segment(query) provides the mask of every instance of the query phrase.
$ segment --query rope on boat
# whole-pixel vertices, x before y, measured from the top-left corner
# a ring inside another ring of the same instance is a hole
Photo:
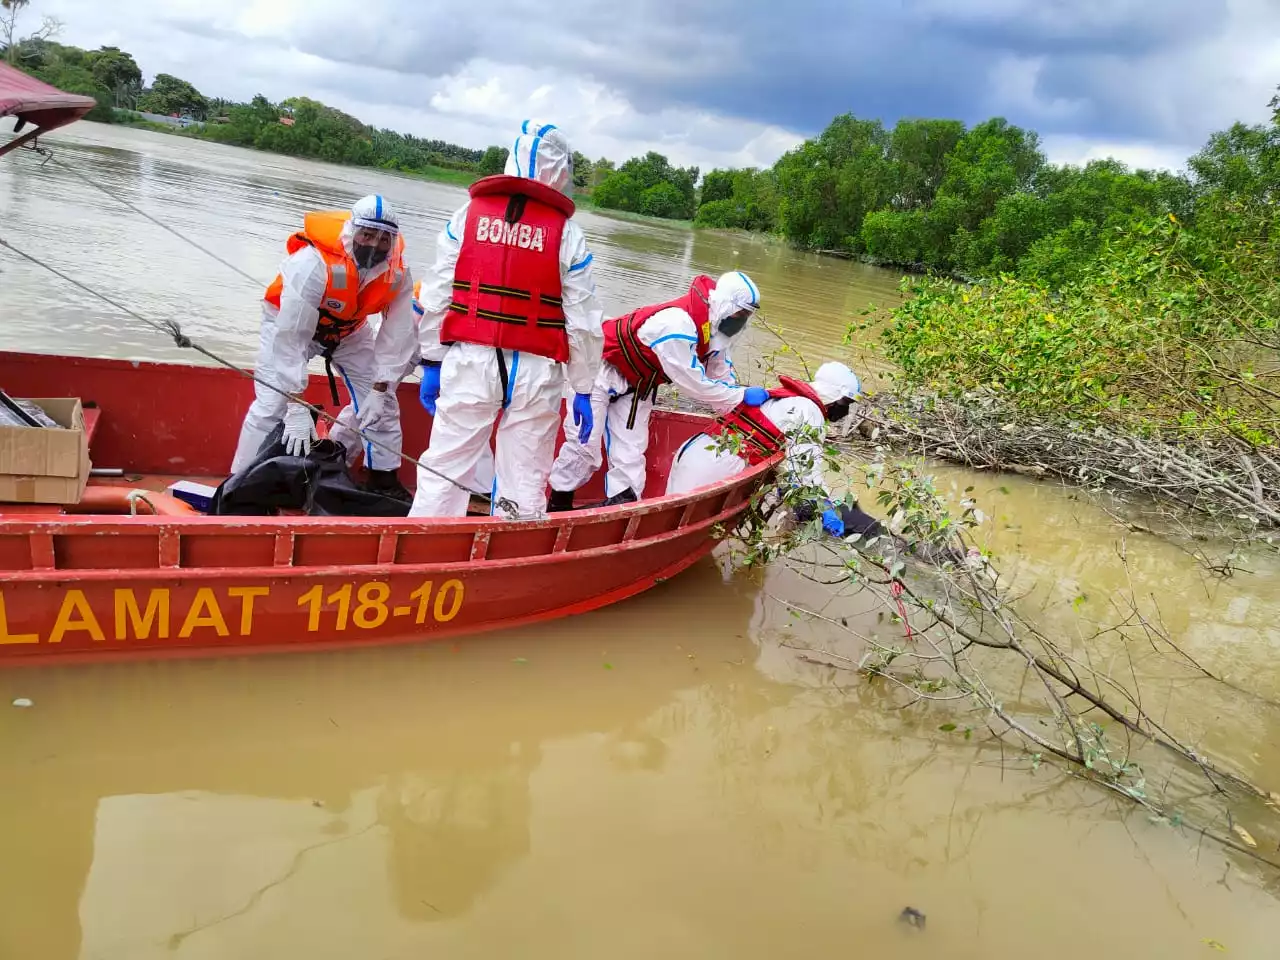
[[[143,209],[124,197],[114,192],[53,154],[51,150],[34,142],[23,147],[44,157],[41,165],[51,162],[86,184],[96,189],[123,206],[159,227],[223,265],[257,287],[266,287],[264,283],[237,266]]]
[[[46,270],[65,282],[98,299],[130,317],[170,337],[179,348],[190,349],[272,391],[292,402],[299,403],[330,424],[337,424],[337,418],[314,405],[257,376],[253,371],[240,367],[186,336],[177,322],[169,319],[159,320],[148,318],[31,254],[16,247],[0,235],[0,245],[20,257]],[[404,461],[414,465],[464,491],[470,496],[470,488],[412,457],[360,432],[366,442],[388,454],[396,454]],[[514,519],[518,513],[517,505],[506,498],[499,498],[497,506]]]
[[[265,288],[266,284],[254,277],[244,270],[158,218],[150,214],[127,199],[113,192],[106,187],[54,156],[52,162],[88,185],[92,186],[140,216],[163,229],[231,270],[258,288]]]
[[[147,491],[140,489],[131,490],[127,495],[127,499],[130,509],[130,516],[137,516],[138,504],[139,500],[146,503],[151,509],[153,515],[158,515],[159,512],[149,497]]]

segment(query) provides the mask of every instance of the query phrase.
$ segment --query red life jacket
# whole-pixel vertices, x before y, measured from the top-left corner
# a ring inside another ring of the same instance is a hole
[[[718,436],[729,430],[740,434],[743,439],[737,454],[753,466],[765,461],[784,448],[786,439],[782,430],[762,412],[762,407],[749,407],[744,402],[716,421],[705,433],[711,436]],[[780,387],[769,390],[770,399],[782,399],[799,396],[811,400],[825,414],[826,407],[810,384],[787,376],[780,376]]]
[[[508,176],[488,176],[470,186],[471,200],[453,282],[454,296],[442,325],[441,340],[444,344],[459,341],[515,351],[525,351],[560,362],[569,361],[569,345],[561,296],[560,247],[565,224],[575,211],[573,201],[557,190],[530,179]]]
[[[638,398],[656,394],[658,385],[671,382],[654,351],[642,342],[639,335],[640,328],[649,319],[662,310],[674,307],[682,309],[693,319],[697,332],[696,354],[704,364],[710,355],[711,326],[709,316],[709,298],[717,283],[710,276],[698,275],[692,282],[688,293],[679,299],[640,308],[622,317],[606,321],[603,325],[605,338],[603,358],[623,375],[629,384],[636,389]]]

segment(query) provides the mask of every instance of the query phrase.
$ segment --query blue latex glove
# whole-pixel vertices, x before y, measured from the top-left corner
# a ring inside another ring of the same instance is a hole
[[[437,362],[431,362],[423,361],[422,366],[422,377],[419,396],[420,402],[424,409],[434,417],[436,411],[436,403],[439,396],[441,384],[441,364]]]
[[[754,407],[759,407],[770,398],[768,391],[764,388],[756,386],[750,386],[745,389],[744,394],[743,401],[747,406]]]
[[[825,531],[835,537],[843,537],[845,530],[844,523],[838,511],[830,507],[822,513],[822,526]]]
[[[590,394],[576,393],[572,405],[574,424],[579,427],[578,439],[580,443],[584,445],[588,443],[593,427],[593,414]]]

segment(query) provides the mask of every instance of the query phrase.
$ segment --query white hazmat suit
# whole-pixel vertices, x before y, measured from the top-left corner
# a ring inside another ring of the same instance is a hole
[[[487,473],[485,461],[494,422],[500,415],[491,491],[492,512],[500,516],[530,518],[545,515],[547,478],[551,468],[562,397],[567,383],[572,393],[590,393],[600,366],[603,345],[602,312],[595,290],[591,257],[582,228],[571,219],[564,224],[559,253],[562,305],[570,351],[567,365],[529,352],[501,350],[508,384],[504,395],[498,351],[491,346],[462,342],[444,346],[440,341],[441,327],[452,299],[456,265],[467,228],[468,203],[453,214],[438,238],[436,260],[421,288],[420,356],[428,362],[442,362],[439,393],[429,446],[421,462],[444,476],[419,468],[416,493],[409,516],[465,516],[470,493],[443,476],[464,484]],[[507,161],[505,174],[532,179],[567,194],[572,186],[571,150],[565,136],[552,125],[530,120],[524,122]]]
[[[734,271],[721,275],[709,299],[709,319],[712,325],[711,350],[705,366],[697,354],[697,329],[693,318],[683,308],[671,307],[657,312],[639,327],[639,340],[652,349],[669,379],[681,395],[710,406],[716,414],[725,414],[743,401],[744,388],[739,385],[730,356],[730,344],[745,327],[740,327],[731,338],[719,329],[724,320],[743,311],[753,312],[759,305],[759,291],[743,272]],[[636,415],[632,427],[628,427],[635,391],[621,372],[609,363],[603,364],[591,392],[593,430],[587,445],[569,441],[577,436],[570,412],[564,423],[565,438],[550,477],[552,491],[572,493],[584,485],[608,457],[609,469],[606,478],[606,498],[615,498],[630,490],[638,500],[644,496],[652,398],[642,398],[635,406]]]
[[[826,490],[822,469],[822,445],[826,436],[826,411],[804,396],[768,400],[758,409],[787,437],[786,458],[782,470],[784,482],[816,490]],[[747,469],[748,461],[727,450],[717,451],[717,438],[701,432],[689,439],[678,451],[668,478],[666,494],[678,494],[737,475]],[[827,362],[819,368],[811,385],[824,404],[833,404],[844,398],[855,399],[861,394],[860,382],[851,369],[841,363]]]
[[[416,326],[411,275],[405,265],[403,279],[377,330],[368,322],[341,340],[330,355],[334,373],[343,381],[352,401],[340,412],[328,435],[345,446],[350,464],[363,454],[368,470],[393,471],[399,466],[402,436],[394,389],[406,369],[402,355],[406,343],[412,349]],[[326,347],[315,338],[329,280],[329,269],[320,253],[310,245],[290,255],[280,266],[282,285],[279,308],[264,300],[256,376],[288,394],[299,395],[308,384],[308,361],[323,354]],[[289,434],[304,435],[311,415],[306,407],[263,385],[255,383],[255,396],[244,421],[230,472],[235,473],[251,465],[265,440],[283,419],[286,424],[286,445],[294,452],[305,452],[306,442],[290,444]],[[397,230],[395,214],[383,198],[371,195],[354,204],[352,218],[342,227],[341,244],[351,257],[353,236],[362,223],[379,225],[370,229]],[[358,269],[360,290],[390,270],[387,259],[368,269]],[[371,402],[373,384],[391,385]]]

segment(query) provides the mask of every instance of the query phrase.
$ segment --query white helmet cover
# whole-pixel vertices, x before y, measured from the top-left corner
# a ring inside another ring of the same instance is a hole
[[[713,329],[717,331],[722,320],[744,309],[755,311],[760,305],[759,290],[746,274],[740,271],[731,271],[723,275],[717,280],[715,288],[710,295],[710,317]]]
[[[824,404],[831,404],[845,398],[856,399],[861,395],[861,386],[859,378],[848,366],[838,362],[831,361],[821,365],[817,371],[811,385]]]
[[[352,208],[352,222],[354,226],[384,231],[395,235],[399,233],[398,216],[393,207],[380,195],[369,195],[357,201]]]
[[[524,121],[507,159],[505,170],[506,175],[532,179],[568,195],[571,191],[573,174],[572,165],[572,152],[566,137],[555,125],[532,119]]]

